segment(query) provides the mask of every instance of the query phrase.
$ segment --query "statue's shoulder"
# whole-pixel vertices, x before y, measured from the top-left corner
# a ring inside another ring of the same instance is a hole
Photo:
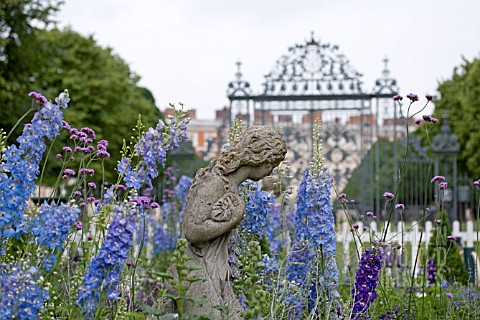
[[[226,185],[227,187],[228,183],[225,179],[225,178],[217,174],[210,172],[205,172],[201,177],[197,177],[194,182],[198,192],[198,190],[210,189],[212,191],[224,191]]]

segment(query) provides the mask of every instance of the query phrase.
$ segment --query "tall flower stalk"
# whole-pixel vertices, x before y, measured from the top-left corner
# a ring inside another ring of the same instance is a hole
[[[353,304],[350,319],[363,319],[361,316],[365,314],[371,304],[377,298],[376,289],[379,279],[379,274],[383,264],[384,252],[382,248],[377,246],[374,246],[365,248],[358,265],[354,287],[351,292],[352,294]]]
[[[332,210],[331,199],[332,182],[328,173],[323,167],[322,149],[319,129],[321,124],[317,121],[313,136],[314,146],[314,155],[310,169],[306,170],[299,188],[295,218],[295,224],[296,230],[294,235],[292,252],[289,257],[287,273],[287,279],[294,282],[301,289],[297,295],[292,297],[290,302],[293,306],[292,318],[301,316],[305,306],[305,301],[308,301],[308,312],[323,313],[327,318],[330,313],[334,298],[338,296],[337,288],[338,284],[338,272],[336,264],[336,247],[335,224]]]

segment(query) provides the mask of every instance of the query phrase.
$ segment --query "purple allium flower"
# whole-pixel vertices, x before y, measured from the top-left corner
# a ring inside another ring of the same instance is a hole
[[[87,318],[92,318],[96,311],[97,305],[104,290],[106,294],[106,298],[110,300],[116,300],[119,296],[117,289],[119,282],[119,275],[129,254],[130,249],[133,242],[133,236],[135,228],[135,219],[134,215],[128,216],[124,213],[130,210],[122,205],[118,205],[114,207],[114,218],[108,229],[103,245],[98,254],[91,262],[88,267],[84,280],[84,284],[80,287],[76,301]]]
[[[429,94],[426,94],[425,97],[427,100],[428,101],[432,101],[434,98],[434,96]]]
[[[94,169],[88,168],[81,168],[79,171],[79,173],[80,175],[93,176],[95,172]]]
[[[351,319],[355,319],[366,312],[371,304],[376,298],[376,287],[379,280],[378,276],[381,269],[384,255],[383,249],[376,247],[367,247],[361,257],[356,274],[355,285],[351,292],[354,300]]]
[[[400,204],[396,204],[395,207],[395,209],[400,210],[404,210],[405,208],[404,204],[398,203]]]
[[[30,97],[35,100],[39,105],[44,106],[47,104],[48,100],[48,99],[41,94],[36,92],[31,92],[27,95]]]
[[[43,303],[49,299],[49,291],[39,286],[40,272],[35,267],[24,264],[6,265],[0,264],[0,289],[0,302],[1,300],[0,311],[1,319],[38,319]]]
[[[436,269],[435,260],[433,259],[428,259],[427,266],[427,279],[430,284],[436,284]]]
[[[413,102],[418,101],[419,99],[418,95],[417,95],[413,93],[409,93],[406,97],[412,101]]]
[[[392,200],[394,197],[394,195],[393,194],[389,192],[386,192],[382,195],[388,200]]]
[[[75,205],[69,206],[62,203],[58,206],[54,203],[50,205],[45,202],[41,206],[39,210],[39,215],[35,216],[32,232],[38,239],[39,245],[48,247],[52,249],[57,249],[61,250],[64,242],[71,228],[74,224],[77,218],[80,213],[80,209]]]
[[[433,117],[429,115],[423,115],[422,118],[423,116],[424,121],[428,122],[437,123],[438,121],[438,119]]]
[[[67,175],[71,176],[75,175],[75,171],[71,169],[68,168],[64,170],[64,174]]]
[[[443,176],[437,176],[439,175],[436,176],[431,179],[431,183],[433,183],[437,181],[444,181],[445,179],[445,177]]]
[[[397,95],[393,96],[393,98],[394,101],[399,101],[403,100],[403,97],[400,95]]]
[[[446,189],[448,187],[448,183],[446,182],[441,182],[438,184],[438,188],[441,189]]]

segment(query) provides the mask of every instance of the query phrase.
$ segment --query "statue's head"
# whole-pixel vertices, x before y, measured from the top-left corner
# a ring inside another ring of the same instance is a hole
[[[239,167],[248,165],[254,167],[261,167],[261,166],[274,168],[280,164],[284,159],[287,151],[285,139],[280,134],[272,128],[261,126],[253,126],[248,128],[232,142],[230,147],[223,152],[218,159],[217,164],[224,175],[231,173],[238,169]]]

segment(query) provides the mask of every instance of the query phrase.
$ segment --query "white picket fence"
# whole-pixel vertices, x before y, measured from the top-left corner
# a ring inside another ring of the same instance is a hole
[[[386,238],[386,242],[393,244],[400,244],[404,245],[407,243],[411,243],[411,251],[406,253],[411,255],[411,261],[415,261],[418,251],[420,239],[423,245],[428,245],[431,238],[434,227],[431,221],[426,221],[424,229],[420,222],[414,221],[408,224],[411,226],[407,228],[404,222],[398,222],[396,228],[389,228]],[[474,242],[480,241],[480,232],[474,230],[474,221],[466,221],[466,230],[461,230],[459,221],[452,222],[452,235],[459,239],[464,247],[469,248],[474,248]],[[358,243],[358,238],[353,236],[349,222],[343,221],[336,235],[337,243],[342,243],[343,248],[343,252],[349,252],[350,244],[356,240]],[[358,233],[362,241],[369,242],[383,238],[383,230],[379,230],[377,222],[373,222],[367,226],[367,231],[362,231],[365,225],[361,222],[358,222]],[[346,255],[345,259],[348,259],[348,255]]]

